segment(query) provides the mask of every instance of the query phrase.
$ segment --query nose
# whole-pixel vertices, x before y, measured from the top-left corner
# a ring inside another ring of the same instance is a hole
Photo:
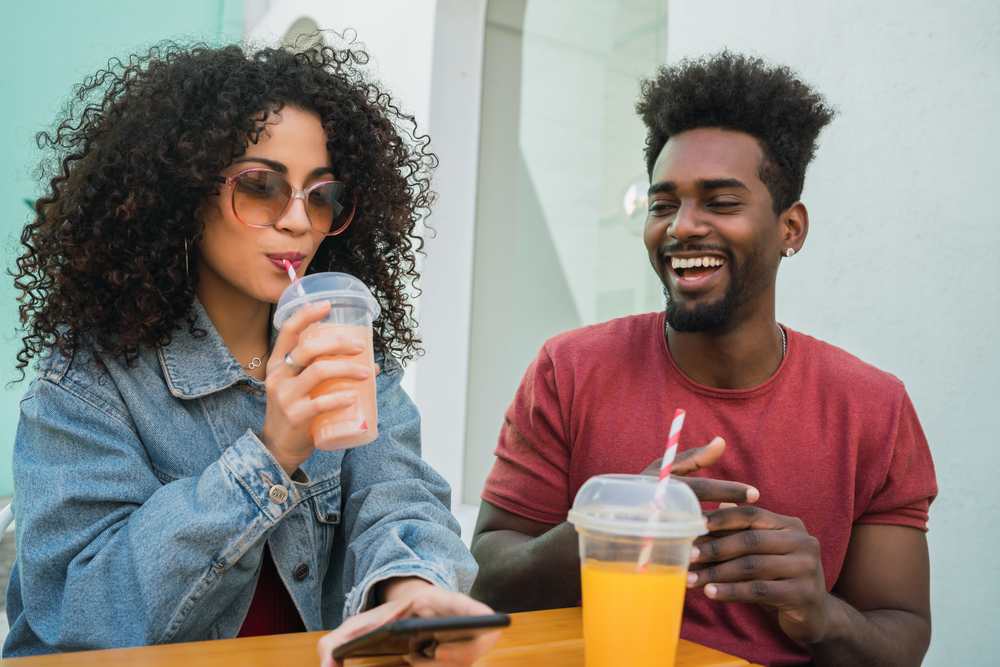
[[[294,192],[284,212],[274,225],[276,229],[298,235],[305,233],[311,228],[306,209],[305,202],[305,197],[303,191]]]
[[[706,236],[708,232],[708,227],[700,218],[698,208],[695,202],[687,201],[682,201],[668,227],[667,234],[681,243],[692,238],[700,238]]]

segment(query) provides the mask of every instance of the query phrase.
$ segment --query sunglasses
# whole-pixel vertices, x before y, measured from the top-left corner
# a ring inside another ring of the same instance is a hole
[[[303,190],[295,189],[284,176],[272,170],[263,168],[251,168],[239,172],[227,178],[219,178],[219,182],[225,182],[231,190],[231,202],[233,213],[240,222],[250,227],[263,228],[274,225],[285,213],[295,199],[302,199],[310,225],[318,232],[327,236],[339,234],[349,225],[356,208],[356,196],[348,184],[337,181],[324,181],[316,183]]]

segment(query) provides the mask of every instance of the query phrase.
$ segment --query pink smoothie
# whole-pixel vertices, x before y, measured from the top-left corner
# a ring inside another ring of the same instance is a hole
[[[331,360],[348,359],[372,369],[372,374],[368,379],[361,381],[342,379],[327,380],[310,393],[312,398],[338,391],[352,389],[359,393],[356,402],[347,408],[322,414],[315,418],[311,426],[311,432],[315,447],[326,450],[339,450],[366,444],[376,439],[378,434],[372,329],[366,326],[320,323],[313,323],[302,333],[305,339],[332,336],[343,336],[349,339],[357,339],[365,342],[365,348],[356,355],[348,355],[319,357],[320,360]]]

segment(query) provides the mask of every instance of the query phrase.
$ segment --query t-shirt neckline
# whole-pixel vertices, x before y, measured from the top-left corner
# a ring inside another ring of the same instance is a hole
[[[771,392],[777,383],[783,375],[793,356],[795,347],[793,331],[779,323],[786,333],[787,341],[787,346],[784,357],[773,375],[760,385],[744,389],[720,389],[699,384],[686,375],[677,365],[671,354],[667,343],[665,331],[666,323],[665,312],[661,311],[656,319],[661,352],[665,358],[668,371],[674,378],[695,393],[716,398],[728,400],[741,400],[756,397]]]

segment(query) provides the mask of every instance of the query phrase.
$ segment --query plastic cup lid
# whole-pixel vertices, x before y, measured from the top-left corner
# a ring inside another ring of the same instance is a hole
[[[335,305],[345,305],[367,309],[371,314],[372,321],[376,320],[380,313],[380,306],[364,283],[352,275],[339,272],[323,272],[309,275],[301,278],[287,287],[280,298],[273,319],[274,326],[279,330],[282,324],[298,310],[306,305],[326,300]]]
[[[655,523],[650,522],[658,479],[647,475],[600,475],[590,479],[579,489],[567,519],[579,528],[625,536],[649,536],[663,538],[693,538],[707,533],[699,502],[691,489],[685,483],[674,481],[669,482]]]

